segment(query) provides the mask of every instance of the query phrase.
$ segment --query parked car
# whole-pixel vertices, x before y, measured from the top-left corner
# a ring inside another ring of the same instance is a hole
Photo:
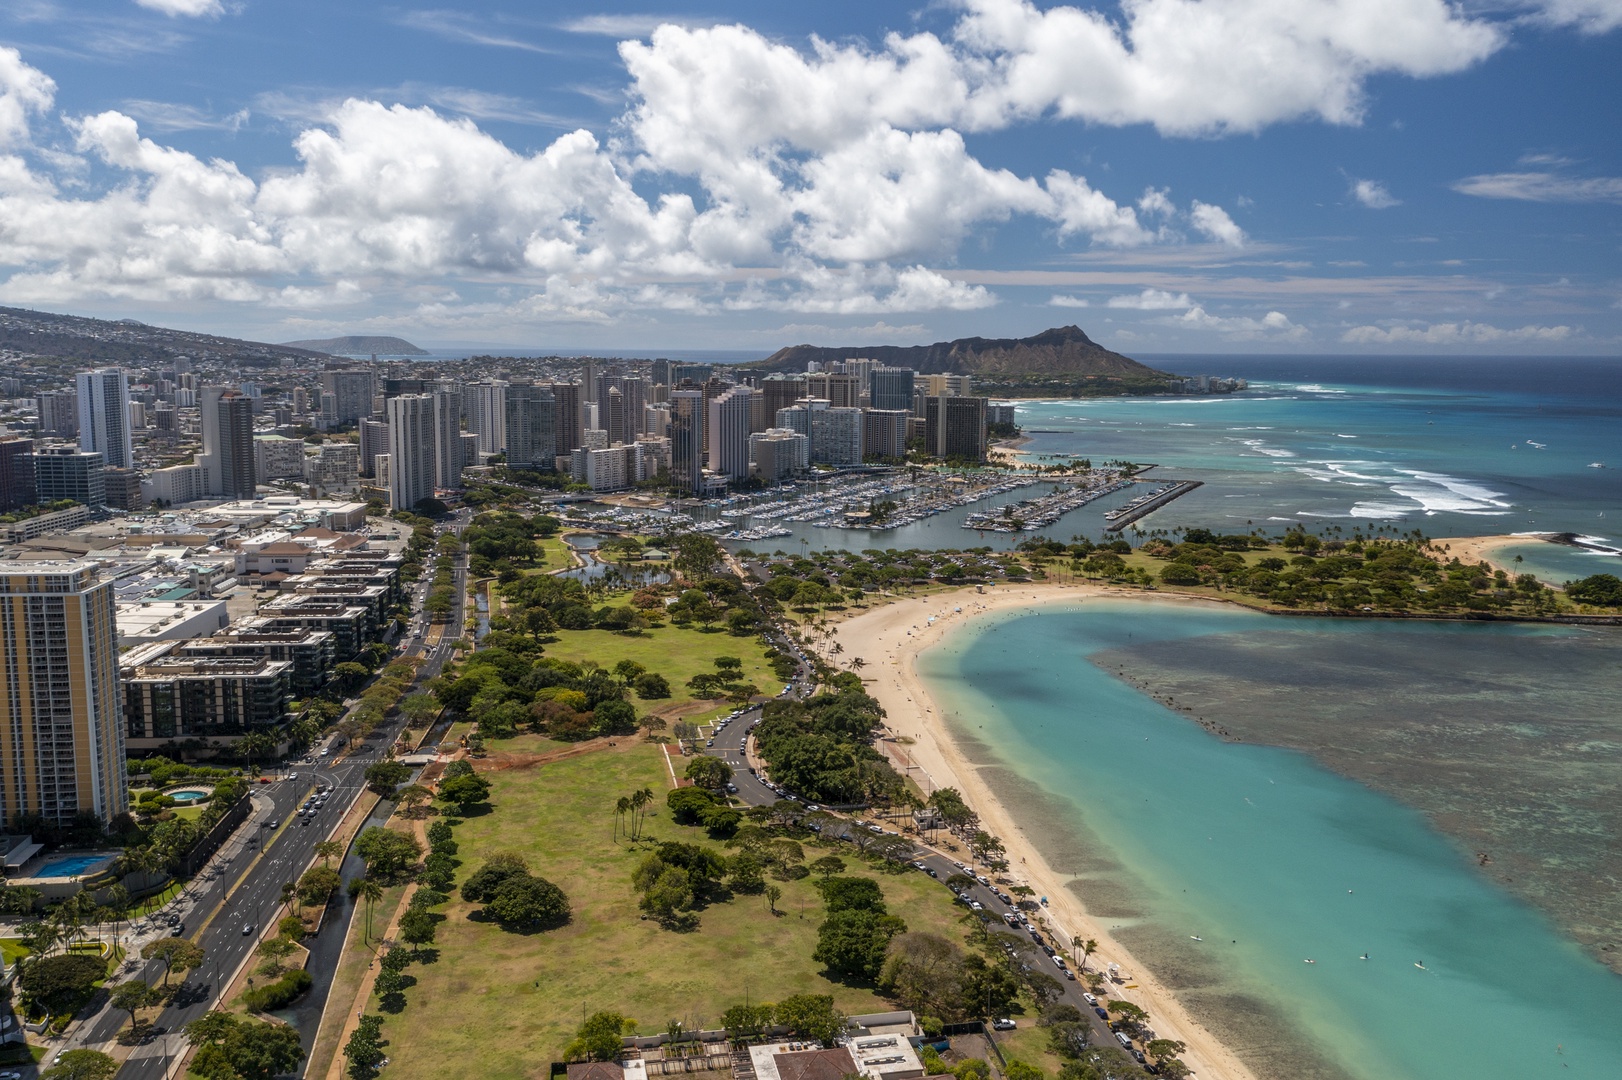
[[[1007,1018],[995,1019],[993,1025],[994,1030],[1013,1030],[1017,1028],[1017,1024],[1013,1019]]]
[[[1108,1013],[1104,1008],[1095,1006],[1094,1011],[1099,1018],[1108,1021]]]

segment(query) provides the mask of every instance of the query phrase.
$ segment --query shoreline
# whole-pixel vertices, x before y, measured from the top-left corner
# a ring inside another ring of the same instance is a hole
[[[837,623],[836,633],[846,658],[862,657],[867,666],[866,689],[886,709],[886,727],[896,736],[912,738],[909,755],[936,787],[955,786],[976,810],[987,829],[1003,840],[1011,868],[1049,901],[1044,920],[1062,931],[1066,938],[1099,942],[1087,962],[1097,971],[1118,963],[1136,988],[1111,986],[1110,995],[1134,1001],[1151,1013],[1157,1035],[1186,1043],[1183,1059],[1200,1077],[1224,1080],[1257,1080],[1256,1074],[1187,1011],[1181,1002],[1088,911],[1010,813],[955,742],[941,712],[917,671],[917,656],[972,620],[1003,611],[1026,610],[1048,603],[1102,598],[1143,599],[1150,596],[1163,603],[1198,604],[1207,602],[1200,598],[1091,585],[1032,584],[996,587],[982,594],[972,587],[896,601]]]
[[[1554,534],[1530,534],[1517,536],[1500,534],[1474,537],[1444,537],[1432,539],[1429,543],[1435,547],[1448,547],[1447,556],[1459,558],[1465,564],[1486,562],[1492,569],[1515,575],[1520,572],[1507,560],[1500,561],[1495,558],[1496,551],[1508,546],[1533,542],[1547,542],[1545,536]]]

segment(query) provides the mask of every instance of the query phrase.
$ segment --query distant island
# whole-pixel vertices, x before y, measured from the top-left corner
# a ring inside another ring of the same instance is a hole
[[[392,336],[368,336],[350,335],[325,339],[303,340],[285,343],[287,346],[338,355],[391,355],[428,356],[428,352],[401,338]]]
[[[791,346],[743,367],[774,372],[801,372],[813,360],[828,368],[834,363],[863,357],[892,366],[911,368],[923,374],[971,374],[976,392],[1009,397],[1032,396],[1104,396],[1182,392],[1182,379],[1097,345],[1076,325],[1050,329],[1030,337],[1015,339],[967,338],[921,346],[820,347],[809,345]]]

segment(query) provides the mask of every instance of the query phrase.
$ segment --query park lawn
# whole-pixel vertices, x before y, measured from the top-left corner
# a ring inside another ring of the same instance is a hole
[[[1005,1058],[1021,1060],[1040,1069],[1049,1076],[1055,1076],[1065,1062],[1049,1049],[1050,1042],[1047,1030],[1036,1026],[1035,1012],[1028,997],[1022,997],[1021,1004],[1027,1011],[1018,1017],[1019,1026],[1018,1030],[993,1032],[995,1039]]]
[[[9,969],[17,960],[31,955],[31,950],[27,947],[17,938],[0,938],[0,957],[5,967]]]
[[[545,645],[545,655],[574,662],[591,660],[610,670],[622,659],[630,659],[665,677],[671,687],[671,698],[645,701],[632,698],[640,712],[698,700],[686,686],[687,680],[702,672],[713,672],[716,656],[737,656],[743,663],[741,681],[754,684],[766,696],[774,695],[783,686],[766,662],[766,648],[757,636],[737,637],[723,631],[706,632],[696,627],[684,628],[669,624],[631,636],[606,630],[557,631],[557,640]]]
[[[579,744],[549,738],[538,734],[525,733],[502,739],[486,739],[487,751],[495,753],[529,754],[540,755],[569,749]]]
[[[514,934],[467,918],[474,906],[453,898],[436,935],[437,961],[407,969],[419,982],[406,992],[407,1008],[384,1024],[394,1080],[438,1077],[454,1061],[459,1075],[482,1078],[535,1077],[560,1056],[586,1014],[613,1009],[635,1019],[642,1032],[663,1031],[672,1017],[689,1026],[713,1025],[730,1005],[807,993],[830,994],[847,1013],[888,1008],[871,989],[830,982],[810,958],[823,908],[811,879],[783,883],[778,916],[772,916],[763,896],[742,894],[702,910],[697,931],[677,934],[641,917],[629,877],[648,847],[615,841],[612,806],[619,796],[650,787],[657,797],[644,826],[646,838],[705,842],[703,830],[673,825],[666,809],[667,776],[656,746],[628,743],[539,767],[484,773],[492,784],[492,811],[456,826],[462,881],[495,851],[523,854],[534,872],[560,885],[571,899],[574,919],[563,928],[535,935]],[[891,909],[912,927],[960,937],[959,913],[940,884],[917,873],[874,873],[847,852],[848,872],[878,876]],[[808,860],[823,852],[807,845]]]

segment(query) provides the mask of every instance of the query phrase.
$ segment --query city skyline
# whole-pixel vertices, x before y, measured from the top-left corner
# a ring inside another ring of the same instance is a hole
[[[39,0],[0,13],[1,302],[280,340],[340,333],[396,333],[433,346],[760,350],[791,344],[919,343],[970,335],[1019,336],[1072,321],[1119,351],[1615,353],[1622,338],[1622,284],[1616,272],[1622,157],[1614,135],[1622,52],[1618,0],[1521,0],[1454,7],[1435,0],[1290,4],[1143,1],[1121,6],[988,0],[764,11],[741,5],[641,4],[633,14],[489,0],[456,6],[108,0],[83,10]]]

